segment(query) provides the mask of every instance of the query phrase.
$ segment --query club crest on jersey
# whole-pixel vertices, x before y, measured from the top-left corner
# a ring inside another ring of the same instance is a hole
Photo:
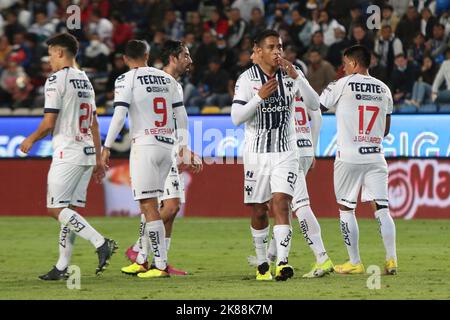
[[[48,78],[48,82],[51,83],[55,81],[57,77],[56,75],[53,75]]]
[[[116,80],[117,82],[121,82],[124,81],[125,77],[125,74],[121,74],[123,75],[118,76]]]

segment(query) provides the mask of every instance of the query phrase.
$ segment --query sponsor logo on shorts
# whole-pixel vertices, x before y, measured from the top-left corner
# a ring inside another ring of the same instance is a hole
[[[249,197],[251,195],[253,191],[253,187],[246,185],[245,187],[245,191]]]
[[[151,194],[161,192],[163,192],[163,190],[158,189],[156,190],[150,190],[142,191],[141,194]]]

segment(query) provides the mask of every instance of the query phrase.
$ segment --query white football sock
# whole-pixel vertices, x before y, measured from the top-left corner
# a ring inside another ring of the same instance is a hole
[[[315,216],[312,211],[310,206],[306,206],[299,208],[296,212],[301,231],[307,243],[313,252],[315,256],[317,264],[322,264],[329,258],[324,247],[321,235],[321,229],[319,224]]]
[[[166,250],[168,256],[168,253],[170,248],[171,242],[171,238],[165,238]]]
[[[142,238],[146,221],[145,216],[144,214],[141,214],[140,217],[139,233],[139,237],[136,242],[133,246],[133,251],[138,252],[139,252],[142,247]]]
[[[358,245],[359,237],[359,231],[354,209],[350,211],[344,211],[340,210],[340,222],[341,232],[343,236],[344,242],[346,245],[350,260],[351,263],[355,265],[361,262]]]
[[[269,226],[264,229],[260,230],[257,230],[252,227],[250,227],[253,239],[253,242],[255,249],[257,261],[258,266],[265,262],[269,262],[267,260],[267,245],[269,233],[270,226]]]
[[[375,216],[378,221],[380,229],[380,233],[382,237],[384,244],[386,252],[386,261],[393,257],[395,261],[397,261],[396,248],[396,231],[394,222],[390,214],[389,209],[385,208],[379,210],[375,212]]]
[[[76,236],[75,232],[71,231],[68,227],[61,224],[60,234],[59,239],[59,258],[56,264],[56,268],[61,271],[65,270],[69,266],[75,240]]]
[[[276,242],[274,236],[273,232],[272,231],[272,235],[267,252],[267,258],[270,262],[274,262],[276,260],[277,254]]]
[[[165,229],[164,224],[162,220],[154,220],[156,221],[147,222],[145,226],[145,235],[149,239],[150,247],[151,251],[152,249],[155,265],[158,269],[162,270],[166,269],[167,265],[167,255],[165,239]]]
[[[68,226],[70,230],[75,232],[79,236],[86,240],[90,241],[94,246],[95,248],[99,248],[105,241],[104,237],[98,232],[80,215],[75,211],[68,208],[64,208],[59,214],[58,219],[63,225]]]
[[[151,249],[150,241],[145,230],[145,224],[144,226],[143,233],[141,239],[141,247],[140,247],[138,252],[139,252],[136,258],[136,263],[141,265],[146,263]]]
[[[277,249],[277,265],[281,262],[288,262],[288,258],[290,246],[290,244],[292,237],[292,233],[290,225],[275,225],[273,228],[274,235],[276,243]]]

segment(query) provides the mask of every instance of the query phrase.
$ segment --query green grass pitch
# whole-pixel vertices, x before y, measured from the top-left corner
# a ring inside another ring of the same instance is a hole
[[[57,243],[59,224],[50,218],[12,217],[1,217],[0,225],[0,299],[203,299],[430,299],[450,299],[450,220],[396,220],[399,272],[398,276],[381,276],[381,289],[367,289],[367,280],[370,275],[332,275],[319,279],[302,279],[301,275],[309,270],[313,257],[301,235],[296,220],[294,226],[294,235],[290,258],[296,272],[293,278],[286,282],[258,282],[254,280],[255,270],[247,264],[246,257],[254,254],[249,228],[249,219],[187,218],[176,219],[169,258],[173,265],[190,271],[192,275],[184,277],[174,277],[163,279],[142,279],[121,274],[119,269],[127,264],[124,254],[125,249],[136,240],[138,218],[91,218],[90,223],[105,235],[119,241],[120,248],[101,278],[94,275],[97,259],[94,249],[87,241],[77,238],[72,263],[81,268],[81,288],[69,290],[64,282],[45,282],[38,279],[38,275],[48,271],[56,262],[58,250]],[[384,266],[384,248],[378,232],[377,222],[373,219],[359,219],[361,255],[366,268],[372,265]],[[342,263],[347,256],[336,219],[320,219],[324,241],[329,254],[335,263]]]

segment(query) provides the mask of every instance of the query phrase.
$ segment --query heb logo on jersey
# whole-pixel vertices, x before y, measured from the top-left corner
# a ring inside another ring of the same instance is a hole
[[[174,129],[172,128],[154,128],[150,129],[145,129],[144,131],[145,135],[170,135],[174,133]]]
[[[412,219],[420,206],[445,208],[450,206],[450,165],[438,162],[437,160],[421,160],[411,160],[404,162],[397,162],[389,165],[389,203],[391,214],[395,217],[403,217],[406,219]]]

